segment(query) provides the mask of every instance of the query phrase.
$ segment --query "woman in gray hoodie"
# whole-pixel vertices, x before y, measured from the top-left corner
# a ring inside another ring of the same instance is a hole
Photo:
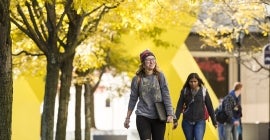
[[[137,103],[137,108],[135,112],[136,116],[136,124],[139,135],[141,140],[164,140],[164,136],[166,127],[166,122],[173,122],[173,109],[171,101],[167,83],[164,74],[158,70],[155,56],[150,50],[144,50],[140,55],[141,64],[138,71],[136,72],[136,76],[133,77],[131,85],[131,92],[128,107],[127,115],[124,124],[124,128],[129,128],[130,117]],[[155,102],[160,102],[160,101],[164,103],[167,119],[165,122],[160,120],[155,106]]]

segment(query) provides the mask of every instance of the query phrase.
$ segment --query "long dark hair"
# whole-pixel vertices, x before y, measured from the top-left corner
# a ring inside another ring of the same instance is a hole
[[[184,85],[182,89],[182,90],[186,88],[189,89],[191,89],[189,83],[189,81],[193,78],[197,79],[198,80],[198,84],[201,88],[204,84],[204,83],[197,73],[190,73],[188,77],[187,76],[187,80],[186,80]]]

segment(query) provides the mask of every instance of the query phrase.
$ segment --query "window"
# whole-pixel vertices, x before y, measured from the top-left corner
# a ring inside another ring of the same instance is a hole
[[[217,97],[219,98],[223,97],[228,94],[229,89],[228,78],[228,71],[229,66],[228,63],[228,58],[224,57],[194,57],[194,58],[204,75],[208,81],[208,82],[214,91]]]

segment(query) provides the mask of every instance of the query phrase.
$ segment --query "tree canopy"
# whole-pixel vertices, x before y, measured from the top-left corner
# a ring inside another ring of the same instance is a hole
[[[100,69],[102,71],[107,68],[113,68],[119,71],[126,71],[131,70],[132,64],[138,63],[133,57],[125,54],[120,47],[127,47],[117,40],[124,33],[134,32],[140,39],[151,38],[158,46],[170,46],[170,43],[165,42],[159,38],[160,34],[166,31],[166,27],[179,25],[184,23],[176,17],[191,14],[196,15],[196,11],[191,7],[196,7],[196,4],[190,5],[189,1],[178,1],[174,0],[168,1],[163,0],[159,1],[155,1],[141,0],[137,1],[99,0],[89,2],[85,0],[80,1],[64,0],[21,0],[11,2],[11,21],[15,26],[13,32],[20,33],[13,36],[14,40],[18,40],[14,49],[15,55],[22,57],[14,61],[17,65],[25,66],[23,70],[28,71],[32,64],[23,65],[31,58],[33,63],[32,72],[40,74],[39,71],[43,63],[46,68],[46,76],[44,101],[42,117],[42,122],[41,139],[49,140],[53,138],[53,128],[55,99],[58,89],[58,83],[60,78],[60,95],[57,125],[56,132],[56,139],[65,139],[65,132],[69,94],[68,95],[74,69],[84,72],[90,69],[90,72]],[[123,66],[124,63],[131,63],[130,67]],[[20,35],[27,35],[26,39]],[[38,56],[43,56],[40,60]],[[38,70],[33,69],[38,68]]]
[[[214,3],[212,2],[205,2],[202,6],[201,12],[198,18],[198,20],[194,27],[194,31],[200,35],[205,46],[201,46],[204,47],[209,46],[211,47],[224,49],[224,51],[232,52],[234,50],[235,42],[238,37],[240,32],[244,32],[244,34],[252,36],[255,35],[251,33],[260,33],[264,36],[267,36],[269,31],[269,23],[267,23],[265,19],[267,16],[266,9],[267,3],[266,5],[261,2],[257,0],[245,1],[240,1],[236,0],[234,1],[223,1]],[[264,46],[258,42],[256,46],[251,46],[248,51],[258,51],[258,46]]]

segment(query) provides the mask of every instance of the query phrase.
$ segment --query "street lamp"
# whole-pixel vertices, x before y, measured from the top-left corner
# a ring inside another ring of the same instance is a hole
[[[241,29],[237,34],[236,38],[237,50],[238,53],[237,58],[237,72],[238,77],[237,79],[239,83],[241,80],[241,49],[243,42],[244,36],[245,38],[245,33],[243,29]]]
[[[243,29],[241,29],[238,33],[237,31],[236,42],[238,55],[237,56],[237,78],[238,82],[241,82],[241,48],[243,44],[243,40],[245,36],[245,33]],[[242,131],[240,135],[239,136],[239,140],[242,140],[242,134],[243,132],[241,119],[240,118],[240,123],[241,131]],[[241,102],[241,96],[240,94],[239,98],[240,104]]]

